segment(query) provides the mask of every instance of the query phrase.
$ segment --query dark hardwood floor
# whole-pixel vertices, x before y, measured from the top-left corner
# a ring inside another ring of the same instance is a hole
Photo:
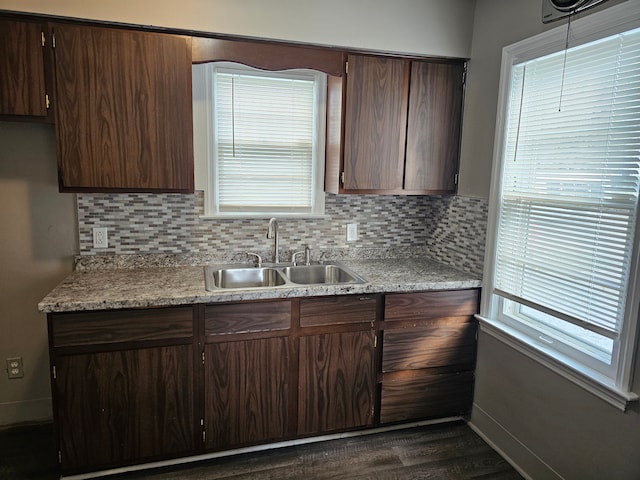
[[[518,473],[463,422],[454,422],[316,443],[228,457],[176,466],[106,477],[112,480],[135,480],[142,479],[163,480],[248,479],[252,480],[377,479],[384,480],[427,479],[450,480],[472,479],[477,480],[502,480],[523,479]],[[52,426],[46,425],[0,431],[0,480],[50,480],[58,478],[56,471],[56,457]]]

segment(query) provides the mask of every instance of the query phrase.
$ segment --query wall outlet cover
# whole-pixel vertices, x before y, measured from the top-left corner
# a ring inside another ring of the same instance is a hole
[[[107,227],[93,227],[93,247],[96,248],[104,249],[108,248],[108,244]]]

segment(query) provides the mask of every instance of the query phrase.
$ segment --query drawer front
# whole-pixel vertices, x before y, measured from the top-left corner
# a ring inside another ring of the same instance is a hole
[[[389,381],[383,381],[381,396],[381,410],[380,419],[381,423],[389,423],[440,417],[455,416],[467,413],[471,407],[473,395],[473,386],[474,376],[472,372],[462,372],[453,374],[429,375],[396,379]]]
[[[441,318],[474,315],[478,310],[479,292],[476,288],[472,290],[459,290],[396,294],[385,295],[384,321],[416,321],[434,318]]]
[[[376,317],[376,309],[377,301],[375,296],[355,296],[339,296],[303,299],[300,302],[300,324],[303,327],[354,323],[369,323],[375,321]]]
[[[131,310],[96,312],[61,313],[51,314],[54,347],[73,346],[168,339],[173,338],[183,338],[193,336],[193,307],[177,307],[173,308]]]
[[[289,329],[291,325],[291,301],[279,301],[277,302],[253,302],[233,304],[210,305],[205,307],[204,313],[205,327],[205,335],[218,335],[253,332],[264,332]]]
[[[465,322],[448,319],[444,320],[435,320],[429,325],[423,328],[417,329],[385,330],[383,340],[383,353],[382,368],[384,372],[427,368],[457,365],[466,366],[461,369],[471,368],[475,364],[476,346],[476,325],[475,321]]]

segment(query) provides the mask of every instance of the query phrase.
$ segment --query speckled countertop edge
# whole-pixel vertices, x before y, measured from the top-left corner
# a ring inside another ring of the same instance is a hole
[[[367,284],[293,286],[207,291],[205,287],[203,266],[175,266],[78,270],[72,273],[43,299],[38,306],[40,312],[62,312],[132,308],[141,308],[266,299],[291,298],[309,296],[403,292],[430,290],[475,288],[481,287],[481,280],[478,276],[458,270],[426,258],[385,258],[381,259],[345,259],[340,262],[367,280]]]

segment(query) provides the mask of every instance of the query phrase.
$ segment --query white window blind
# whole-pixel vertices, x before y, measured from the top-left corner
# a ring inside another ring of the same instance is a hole
[[[318,153],[318,137],[319,128],[317,75],[232,69],[215,67],[214,82],[214,135],[215,201],[217,213],[313,213],[316,196],[322,194],[315,179],[318,162],[323,162]]]
[[[610,338],[618,337],[623,320],[637,215],[640,167],[640,29],[567,50],[533,60],[513,66],[504,155],[496,257],[494,293]]]

